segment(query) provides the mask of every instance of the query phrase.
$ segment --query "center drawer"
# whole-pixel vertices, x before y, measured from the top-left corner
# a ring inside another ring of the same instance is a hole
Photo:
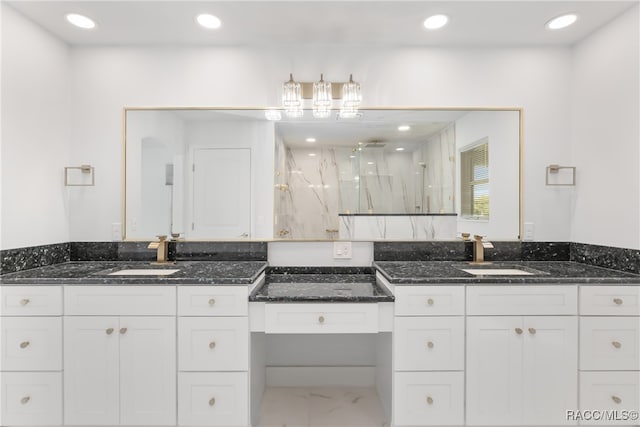
[[[265,308],[265,333],[316,333],[320,334],[329,333],[375,333],[379,332],[378,317],[378,307],[376,303],[366,304],[351,304],[347,303],[325,304],[316,304],[312,303],[306,304],[274,304],[266,303]]]

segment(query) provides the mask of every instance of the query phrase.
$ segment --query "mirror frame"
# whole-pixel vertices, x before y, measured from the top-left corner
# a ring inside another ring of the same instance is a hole
[[[492,107],[488,106],[462,107],[420,107],[412,106],[400,107],[396,106],[392,107],[379,106],[375,107],[363,106],[359,109],[364,111],[395,110],[430,111],[517,111],[519,118],[519,144],[518,149],[519,153],[518,176],[519,183],[518,220],[518,236],[513,240],[522,241],[523,232],[524,176],[524,166],[523,162],[524,152],[524,109],[520,107]],[[283,110],[279,107],[250,106],[234,107],[181,106],[146,106],[129,107],[125,106],[122,111],[123,117],[122,146],[122,229],[121,241],[148,241],[148,239],[131,239],[126,237],[126,199],[127,192],[126,187],[127,165],[126,152],[127,146],[126,142],[127,128],[127,111],[170,111],[177,110],[181,111],[190,110],[202,111],[207,110],[215,111],[222,110],[240,111],[247,110],[256,110],[260,111],[273,110]],[[208,238],[204,239],[191,239],[186,241],[228,241],[235,242],[239,241],[310,242],[325,242],[338,241],[342,239],[278,239],[273,236],[269,238],[227,239]],[[275,214],[274,210],[271,214],[272,221]],[[309,107],[303,110],[311,110]]]

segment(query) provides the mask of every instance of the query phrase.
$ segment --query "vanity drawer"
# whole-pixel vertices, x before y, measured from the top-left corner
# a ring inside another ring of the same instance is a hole
[[[464,315],[465,308],[464,307],[465,302],[464,298],[465,292],[464,286],[395,286],[395,312],[396,316]]]
[[[580,370],[640,370],[640,319],[636,317],[580,317]]]
[[[32,286],[4,286],[0,287],[1,300],[0,313],[3,316],[51,316],[62,315],[63,308],[62,303],[62,286],[50,286],[34,285]]]
[[[179,371],[248,371],[248,349],[249,337],[247,317],[179,317],[178,347]]]
[[[176,315],[176,291],[175,286],[135,286],[119,285],[117,286],[67,286],[64,290],[65,315],[129,315],[133,316],[150,315]]]
[[[394,413],[394,426],[460,425],[464,425],[464,372],[400,372],[395,373],[393,414]]]
[[[266,303],[265,308],[265,333],[377,333],[379,329],[378,320],[378,309],[377,304],[373,303],[354,304],[344,303],[294,304],[296,303],[274,304]]]
[[[585,315],[605,315],[640,316],[640,286],[581,286],[580,291],[580,314]]]
[[[1,392],[0,426],[58,426],[62,424],[62,374],[58,372],[40,372],[36,373],[24,372],[1,372]]]
[[[548,285],[534,286],[523,285],[511,286],[494,286],[475,285],[467,287],[467,315],[577,315],[577,286]]]
[[[464,329],[464,317],[397,317],[395,321],[394,344],[394,358],[395,370],[404,371],[464,370],[464,354],[465,350],[464,343],[465,336]]]
[[[3,371],[54,371],[62,369],[62,317],[4,317],[0,319],[1,329],[1,343],[0,350],[1,354],[0,365]]]
[[[248,316],[248,287],[243,285],[239,286],[178,286],[178,315],[183,316]]]
[[[580,407],[581,411],[594,410],[640,411],[640,372],[580,372]],[[638,425],[638,420],[614,421],[581,421],[581,424],[592,425]]]
[[[226,427],[239,426],[246,427],[249,423],[248,414],[249,410],[248,395],[248,374],[244,372],[219,372],[214,373],[179,373],[178,382],[178,426],[222,426]]]

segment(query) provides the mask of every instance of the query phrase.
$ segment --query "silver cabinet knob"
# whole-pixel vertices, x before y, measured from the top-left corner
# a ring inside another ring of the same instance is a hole
[[[434,343],[432,341],[428,341],[427,343],[427,347],[430,349],[432,349],[434,347]]]
[[[121,333],[119,334],[126,334],[126,333],[128,329],[126,327],[122,327],[124,328],[121,328],[119,332]]]
[[[622,348],[621,347],[621,343],[617,341],[613,341],[612,344],[616,349]]]
[[[620,298],[614,298],[613,301],[616,305],[621,305],[623,304],[623,300]]]
[[[616,404],[620,404],[622,401],[623,400],[619,397],[614,395],[614,396],[611,397],[611,398]]]
[[[214,397],[212,397],[209,401],[209,406],[214,406],[216,401]]]
[[[213,349],[217,346],[216,345],[215,341],[211,341],[209,344],[209,348],[212,349]]]
[[[29,346],[30,344],[30,342],[29,341],[25,341],[20,343],[20,348],[23,349]]]
[[[434,305],[434,300],[432,298],[428,298],[427,301],[427,305],[432,306]]]
[[[520,328],[515,328],[515,332],[519,335],[521,335],[523,332],[524,331]]]
[[[24,306],[30,303],[30,299],[26,298],[22,299],[21,298],[20,303],[23,307]]]
[[[320,317],[319,315],[318,322],[322,324],[325,322],[325,317],[321,315]]]
[[[21,399],[20,401],[22,405],[27,404],[30,400],[30,396],[26,396],[22,398]]]
[[[427,404],[432,405],[434,401],[432,397],[428,396],[426,399]]]
[[[215,305],[216,301],[215,298],[210,298],[208,301],[209,306],[211,306]]]
[[[105,331],[107,335],[111,335],[114,331],[114,328],[109,328],[105,330]]]
[[[529,333],[533,335],[535,335],[537,331],[536,330],[535,328],[528,328]]]

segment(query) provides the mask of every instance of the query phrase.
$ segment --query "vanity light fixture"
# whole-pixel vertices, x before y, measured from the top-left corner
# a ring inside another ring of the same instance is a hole
[[[354,118],[358,116],[358,110],[361,104],[362,99],[360,83],[354,82],[352,74],[350,74],[349,81],[342,86],[342,103],[340,113],[340,118]]]
[[[280,111],[278,110],[270,109],[265,111],[265,118],[268,120],[273,121],[277,121],[281,120],[282,116]]]
[[[410,130],[412,128],[408,125],[401,125],[397,127],[398,131],[405,132]]]
[[[558,16],[548,21],[545,25],[547,29],[554,30],[565,28],[571,25],[576,22],[577,18],[577,14],[563,14],[565,15]]]
[[[289,81],[285,82],[283,86],[282,105],[285,110],[286,115],[291,118],[302,117],[303,113],[302,106],[302,88],[300,83],[295,82],[291,73]]]
[[[84,15],[79,14],[75,13],[70,13],[65,16],[67,21],[73,25],[80,28],[85,29],[92,29],[96,27],[96,23],[90,18]]]
[[[438,29],[444,27],[448,23],[449,19],[447,15],[442,14],[438,14],[428,17],[423,23],[424,27],[429,30],[433,30]]]
[[[209,29],[217,29],[221,27],[221,20],[214,15],[208,14],[201,14],[196,17],[196,21],[203,27]]]
[[[326,82],[321,73],[320,80],[313,84],[313,100],[312,104],[313,108],[312,113],[315,118],[327,118],[331,116],[332,98],[332,87],[331,82]]]
[[[351,74],[347,83],[334,83],[324,80],[323,74],[320,75],[320,80],[315,82],[296,82],[290,73],[290,79],[283,84],[282,103],[283,108],[287,117],[301,117],[304,115],[303,106],[303,99],[310,99],[314,118],[327,118],[331,116],[331,111],[334,105],[334,101],[340,101],[340,108],[337,119],[347,119],[358,118],[363,114],[359,112],[362,99],[360,84],[354,81]]]

